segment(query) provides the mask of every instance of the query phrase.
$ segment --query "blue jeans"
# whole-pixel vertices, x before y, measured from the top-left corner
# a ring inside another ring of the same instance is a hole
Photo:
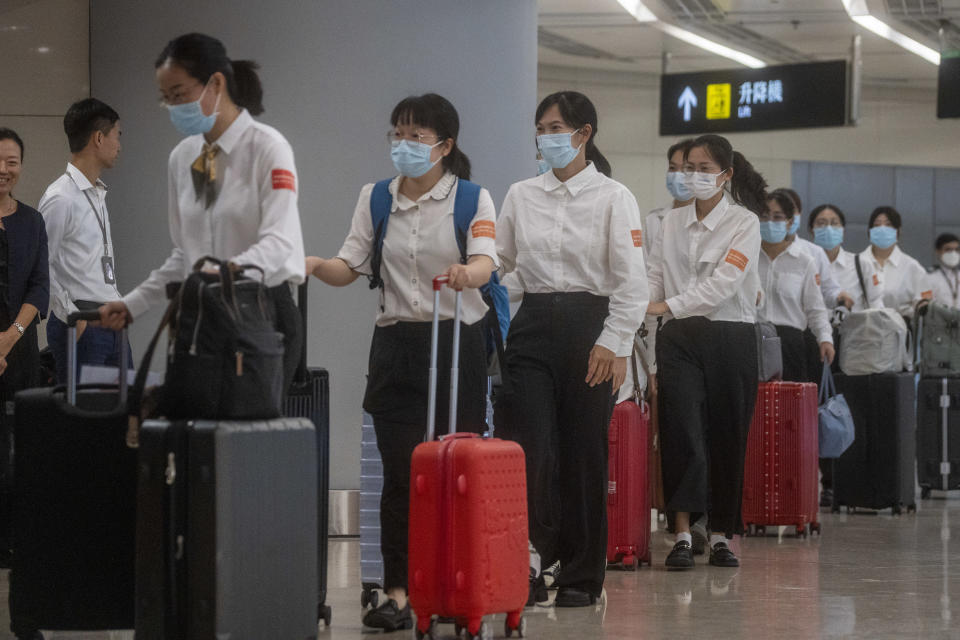
[[[77,343],[77,381],[83,364],[117,367],[119,363],[121,333],[100,327],[88,325]],[[66,384],[67,364],[66,346],[67,342],[67,325],[51,313],[47,323],[47,341],[56,363],[57,383]],[[132,352],[128,341],[123,347],[127,362],[127,368],[133,368]]]

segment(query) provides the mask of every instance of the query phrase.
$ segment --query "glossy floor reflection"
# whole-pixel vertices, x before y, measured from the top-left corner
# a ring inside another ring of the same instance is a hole
[[[589,609],[559,609],[544,606],[528,610],[527,637],[557,639],[606,638],[731,638],[786,637],[804,639],[826,637],[882,638],[960,638],[960,523],[960,499],[932,499],[921,502],[918,513],[900,516],[822,513],[823,538],[778,537],[772,528],[766,537],[735,540],[743,564],[739,570],[713,568],[700,561],[693,572],[669,573],[662,568],[670,542],[662,532],[654,535],[654,565],[635,572],[608,571],[605,602]],[[339,539],[330,543],[329,601],[333,607],[333,627],[322,632],[319,638],[371,640],[381,634],[365,633],[360,624],[359,552],[357,539]],[[56,640],[132,640],[132,632],[84,633],[57,632],[46,636]],[[6,606],[0,608],[0,639],[8,639]],[[496,637],[503,637],[503,615],[491,619]],[[453,626],[440,626],[441,637],[453,638]],[[3,571],[0,596],[6,602],[6,575]],[[410,638],[412,632],[398,632],[384,638]]]

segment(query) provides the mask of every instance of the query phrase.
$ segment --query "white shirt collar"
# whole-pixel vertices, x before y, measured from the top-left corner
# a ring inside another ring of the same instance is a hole
[[[457,182],[458,178],[452,173],[447,171],[430,190],[418,198],[417,202],[421,202],[428,199],[433,199],[439,201],[445,200],[449,195],[453,187]],[[393,197],[391,211],[396,211],[399,207],[399,200],[402,194],[399,193],[399,185],[401,176],[397,176],[391,182],[389,186],[389,190]],[[404,196],[402,196],[406,202],[411,202]]]
[[[68,162],[66,170],[67,175],[72,179],[81,192],[95,187],[90,182],[83,172],[79,170],[76,166],[69,162]],[[99,177],[95,186],[101,188],[105,191],[107,190],[107,186]]]
[[[713,231],[726,215],[729,208],[729,202],[725,194],[715,207],[702,220],[698,221],[696,214],[696,206],[695,202],[685,206],[680,210],[684,212],[684,227],[688,227],[698,222],[704,225],[708,230]]]
[[[253,118],[246,109],[242,109],[238,116],[213,144],[217,145],[222,152],[229,154],[235,148],[244,132],[254,123]]]
[[[557,178],[552,170],[543,174],[543,187],[545,191],[551,192],[563,186],[565,186],[571,195],[576,196],[585,188],[586,188],[599,173],[592,162],[588,162],[587,166],[575,175],[570,178],[565,182],[562,182]]]

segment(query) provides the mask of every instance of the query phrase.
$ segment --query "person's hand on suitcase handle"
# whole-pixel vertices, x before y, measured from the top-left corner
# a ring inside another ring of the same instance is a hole
[[[474,255],[469,258],[466,264],[457,263],[451,265],[442,277],[446,277],[448,286],[460,292],[465,288],[477,288],[488,282],[494,269],[494,261],[487,255]],[[435,290],[437,286],[436,278],[434,282]]]
[[[133,319],[123,301],[117,300],[106,303],[100,307],[97,312],[99,321],[102,326],[116,331],[120,330],[133,322]]]

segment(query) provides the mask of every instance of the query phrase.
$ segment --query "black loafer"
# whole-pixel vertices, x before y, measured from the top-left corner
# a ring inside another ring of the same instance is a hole
[[[555,600],[556,607],[586,607],[595,604],[597,597],[584,590],[573,587],[559,587]]]
[[[671,570],[684,570],[691,569],[695,566],[691,544],[685,541],[678,541],[666,559],[665,566]]]
[[[373,628],[380,629],[387,632],[392,631],[410,629],[414,626],[409,602],[404,608],[400,609],[396,601],[392,599],[387,599],[384,603],[366,613],[362,621],[363,625]]]
[[[735,555],[724,542],[719,542],[712,546],[710,551],[709,564],[713,566],[722,567],[739,567],[739,561]]]

